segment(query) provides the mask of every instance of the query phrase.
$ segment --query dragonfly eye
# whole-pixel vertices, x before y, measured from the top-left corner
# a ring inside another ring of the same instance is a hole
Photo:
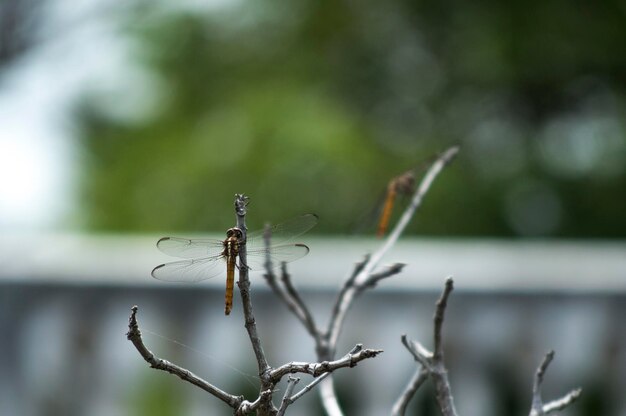
[[[243,237],[243,234],[241,230],[235,227],[228,229],[226,234],[228,238],[233,237],[239,239]]]

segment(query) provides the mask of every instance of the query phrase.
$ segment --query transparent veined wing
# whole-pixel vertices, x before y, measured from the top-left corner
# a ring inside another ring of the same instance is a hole
[[[159,280],[173,282],[188,282],[193,283],[208,279],[226,272],[226,264],[222,255],[217,256],[178,261],[162,264],[154,268],[151,273],[153,277]]]
[[[286,245],[270,246],[269,249],[263,247],[247,249],[247,266],[253,271],[258,271],[265,270],[268,257],[271,263],[271,267],[274,268],[280,267],[283,262],[292,262],[305,256],[310,252],[309,247],[303,244],[288,244]]]
[[[152,276],[159,280],[174,282],[197,282],[226,273],[226,265],[223,254],[224,242],[219,240],[211,239],[189,239],[174,237],[163,237],[156,243],[159,250],[168,255],[187,259],[180,261],[162,264],[153,269]],[[318,217],[314,214],[306,214],[283,223],[270,227],[271,238],[269,250],[265,245],[264,236],[265,230],[260,230],[249,234],[246,242],[247,264],[252,270],[263,270],[269,255],[273,267],[279,267],[282,262],[288,262],[296,260],[308,254],[309,248],[303,244],[287,244],[313,227],[318,222]]]
[[[212,239],[189,239],[174,237],[162,237],[157,243],[157,248],[164,253],[171,256],[190,259],[212,257],[220,255],[224,248],[223,241]]]
[[[270,226],[270,244],[273,246],[283,246],[305,233],[316,225],[319,217],[315,214],[305,214],[300,216],[279,224]],[[264,238],[265,230],[261,229],[247,234],[246,244],[249,252],[265,246]]]

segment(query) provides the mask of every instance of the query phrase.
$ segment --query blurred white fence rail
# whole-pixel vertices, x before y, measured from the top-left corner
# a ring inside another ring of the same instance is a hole
[[[386,280],[381,286],[385,288],[408,290],[440,290],[442,278],[454,274],[459,291],[535,291],[599,293],[626,293],[626,243],[602,241],[522,241],[482,239],[460,240],[404,239],[399,242],[382,263],[402,262],[408,265],[399,277]],[[158,236],[146,237],[123,237],[111,235],[40,235],[36,236],[0,236],[0,281],[39,283],[58,283],[124,285],[163,285],[150,277],[150,270],[159,263],[176,260],[159,252],[155,246]],[[318,289],[331,289],[337,287],[356,261],[375,249],[380,242],[373,239],[343,238],[316,238],[305,236],[300,239],[311,247],[311,253],[306,257],[288,266],[299,286]],[[218,287],[224,284],[218,277],[203,284]],[[222,239],[224,236],[209,236]]]
[[[462,416],[528,414],[533,373],[544,353],[553,347],[557,353],[546,379],[545,393],[549,398],[581,385],[584,399],[605,406],[582,414],[584,402],[565,414],[625,415],[626,357],[626,244],[615,242],[522,242],[487,240],[402,240],[383,263],[406,262],[406,270],[358,299],[340,341],[340,354],[361,341],[367,347],[384,349],[382,356],[336,374],[348,415],[378,416],[389,413],[391,405],[412,373],[415,364],[400,343],[401,333],[430,345],[433,306],[447,275],[455,275],[456,290],[450,298],[445,327],[446,358],[458,410]],[[218,277],[196,285],[172,285],[151,279],[150,270],[161,262],[172,260],[155,249],[156,236],[138,237],[59,235],[35,236],[0,236],[0,332],[5,335],[0,347],[0,415],[151,415],[157,405],[165,415],[228,415],[230,409],[203,392],[172,377],[149,369],[124,335],[131,306],[137,303],[145,342],[160,356],[180,364],[234,394],[253,390],[255,369],[242,320],[238,293],[231,317],[223,316],[224,279]],[[311,247],[311,253],[288,268],[318,321],[326,320],[337,289],[355,262],[378,245],[378,241],[341,238],[323,239],[306,236],[301,239]],[[313,343],[283,305],[275,300],[260,275],[251,278],[259,332],[272,365],[314,359]],[[293,405],[293,415],[320,415],[315,392]],[[419,391],[416,401],[424,415],[433,394]]]

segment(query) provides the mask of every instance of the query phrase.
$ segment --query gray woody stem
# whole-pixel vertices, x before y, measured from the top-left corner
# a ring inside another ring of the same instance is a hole
[[[440,410],[444,416],[455,416],[457,415],[449,382],[444,362],[444,355],[442,339],[442,330],[447,302],[449,296],[453,289],[453,279],[449,277],[446,281],[444,290],[441,296],[437,302],[434,317],[434,342],[435,346],[434,353],[429,351],[419,343],[414,341],[409,341],[405,335],[402,336],[402,341],[405,346],[414,357],[421,365],[424,370],[431,378],[435,386],[436,392],[436,396]],[[416,387],[410,394],[404,393],[393,408],[404,409],[417,389]],[[398,415],[404,414],[402,410]]]
[[[143,343],[136,316],[138,308],[134,305],[129,320],[129,329],[127,337],[142,356],[153,368],[169,372],[203,389],[226,403],[234,410],[233,414],[237,416],[255,413],[260,416],[283,415],[288,406],[310,390],[333,371],[345,367],[352,367],[362,360],[374,357],[383,351],[365,349],[359,344],[341,359],[333,361],[323,361],[316,363],[294,362],[272,369],[268,364],[257,329],[250,296],[246,250],[245,243],[239,247],[239,286],[243,305],[245,325],[257,360],[261,385],[258,398],[252,402],[244,400],[243,396],[236,396],[225,392],[199,377],[188,370],[155,356]],[[283,377],[293,373],[304,373],[312,375],[317,378],[299,392],[292,395],[297,379],[290,377],[288,384],[288,390],[285,394],[280,409],[276,409],[272,402],[272,397],[276,387]],[[237,217],[237,227],[242,231],[244,240],[247,233],[245,222],[246,208],[249,199],[245,196],[238,194],[235,197],[235,209]],[[286,270],[283,269],[283,282],[287,288],[285,294],[293,301],[296,308],[306,308],[290,283]],[[303,320],[310,323],[311,328],[315,328],[312,318],[307,309],[302,316]]]
[[[382,350],[363,349],[361,344],[357,344],[351,351],[338,360],[330,361],[325,361],[317,363],[296,362],[292,362],[272,370],[270,373],[270,379],[276,382],[289,373],[303,373],[312,375],[313,377],[317,377],[323,374],[331,372],[340,368],[356,366],[358,362],[368,358],[372,358],[383,352]]]
[[[360,269],[351,281],[350,287],[341,293],[338,299],[329,323],[328,342],[329,351],[332,355],[336,347],[339,336],[343,327],[343,323],[355,297],[362,291],[361,287],[371,285],[372,273],[386,253],[391,249],[410,222],[416,211],[420,207],[424,197],[430,188],[435,179],[445,166],[451,162],[458,152],[459,148],[455,146],[448,149],[440,155],[428,170],[412,198],[411,202],[381,248],[374,253],[369,259]],[[401,266],[395,269],[399,272]]]
[[[257,361],[259,374],[262,384],[261,389],[264,390],[268,387],[264,381],[266,372],[270,369],[258,334],[255,317],[252,308],[252,303],[249,290],[250,286],[248,275],[246,245],[242,244],[239,250],[239,277],[238,284],[241,294],[245,323],[245,327],[248,333],[255,355]],[[235,194],[235,208],[237,223],[237,227],[242,231],[244,242],[247,235],[247,228],[245,222],[245,218],[247,211],[248,197],[242,194]]]
[[[300,380],[299,378],[295,377],[289,376],[286,389],[282,400],[280,408],[278,410],[277,416],[284,416],[285,412],[287,408],[292,402],[290,400],[294,389],[296,385]]]
[[[394,404],[392,410],[392,416],[402,416],[405,414],[408,404],[416,392],[426,380],[428,377],[428,371],[423,367],[419,367],[414,374],[412,378],[405,389],[401,395]]]
[[[571,391],[562,397],[545,404],[543,402],[541,395],[541,386],[543,382],[543,378],[546,370],[554,356],[554,351],[549,351],[536,371],[533,387],[533,395],[530,416],[542,416],[552,412],[564,409],[566,407],[572,403],[580,396],[582,389],[578,388]]]
[[[455,146],[448,149],[440,155],[430,167],[413,196],[411,201],[396,226],[380,249],[357,264],[354,270],[344,284],[334,304],[326,330],[323,331],[317,327],[309,310],[292,286],[286,271],[283,266],[283,288],[279,285],[272,270],[271,259],[267,257],[266,270],[266,278],[269,285],[278,296],[296,316],[315,340],[317,356],[321,360],[332,360],[335,355],[337,343],[348,311],[356,297],[366,289],[373,288],[381,280],[399,273],[403,269],[404,264],[395,264],[382,271],[374,273],[374,271],[385,254],[390,250],[409,223],[435,179],[445,166],[451,162],[458,152],[459,148]],[[343,415],[336,396],[332,376],[328,376],[321,384],[320,391],[323,406],[328,416],[339,416]],[[266,242],[269,246],[269,233],[266,233]]]
[[[423,199],[437,176],[454,158],[458,152],[459,148],[455,146],[444,151],[429,168],[412,198],[411,202],[392,231],[383,245],[371,256],[361,263],[357,264],[355,271],[345,284],[336,301],[328,326],[326,337],[327,344],[324,345],[328,358],[332,358],[348,311],[357,295],[361,293],[366,287],[373,287],[380,278],[374,277],[373,272],[383,257],[393,246],[408,225],[417,210],[421,206]],[[330,376],[322,383],[321,390],[322,399],[326,412],[331,416],[342,416]],[[390,267],[390,273],[383,277],[388,277],[401,270],[402,266],[398,264]]]

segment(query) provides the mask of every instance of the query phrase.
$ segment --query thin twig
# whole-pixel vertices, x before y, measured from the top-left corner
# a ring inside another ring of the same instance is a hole
[[[548,403],[543,405],[543,410],[544,414],[548,414],[554,411],[558,411],[564,409],[572,403],[579,398],[582,393],[582,388],[578,388],[571,391],[559,399],[556,399]]]
[[[286,389],[276,416],[284,416],[285,412],[287,408],[293,401],[291,401],[291,396],[296,385],[300,380],[299,378],[295,377],[289,376]]]
[[[306,321],[305,315],[298,305],[290,296],[284,288],[279,284],[274,271],[274,267],[269,250],[266,251],[265,272],[264,277],[267,283],[272,290],[283,302],[288,308],[304,325]],[[266,248],[269,248],[271,234],[269,225],[265,227],[264,238],[264,243]]]
[[[442,330],[447,302],[449,296],[453,289],[453,279],[449,277],[446,281],[444,290],[441,296],[437,302],[434,317],[434,339],[435,349],[434,353],[429,351],[419,343],[414,341],[409,341],[404,334],[401,339],[407,349],[421,365],[431,378],[435,386],[437,402],[441,411],[444,416],[457,416],[446,368],[443,359],[444,355],[443,351],[442,334]]]
[[[415,372],[404,391],[397,400],[392,408],[392,416],[402,416],[405,414],[408,404],[417,391],[428,377],[428,370],[423,366],[418,369]]]
[[[334,384],[334,380],[331,373],[327,373],[328,375],[320,384],[320,395],[321,401],[327,416],[343,416],[343,413],[339,404],[337,396],[335,391]]]
[[[293,403],[305,394],[312,389],[323,380],[331,374],[332,373],[324,373],[315,379],[297,393],[290,397],[290,402]]]
[[[431,361],[433,357],[433,353],[429,351],[423,346],[419,342],[415,341],[409,340],[406,334],[401,335],[401,341],[417,362],[424,368],[429,371],[430,371],[432,365]]]
[[[391,249],[407,226],[417,210],[438,174],[452,161],[458,152],[458,146],[453,146],[442,153],[432,164],[420,183],[409,204],[394,229],[387,238],[385,242],[375,253],[356,265],[353,272],[345,282],[334,304],[324,337],[318,338],[316,345],[317,354],[319,359],[330,359],[334,357],[337,344],[346,316],[355,298],[363,291],[362,287],[368,285],[368,279],[372,284],[377,282],[371,280],[373,272],[385,254]],[[320,394],[325,411],[330,416],[342,416],[342,412],[337,399],[334,387],[333,377],[329,376],[321,383]]]
[[[541,388],[546,370],[553,359],[555,353],[551,349],[545,356],[542,362],[536,370],[533,386],[533,393],[530,416],[542,416],[554,411],[561,410],[575,401],[582,394],[582,389],[578,388],[571,391],[562,397],[544,404],[541,395]]]
[[[380,280],[391,277],[395,275],[400,273],[406,265],[402,263],[396,263],[390,266],[389,266],[383,270],[376,273],[371,274],[370,278],[361,286],[359,288],[360,292],[366,289],[374,288]]]
[[[302,316],[301,320],[304,326],[307,330],[314,338],[320,336],[321,334],[309,309],[300,296],[293,285],[290,276],[287,271],[286,263],[284,261],[281,265],[281,280],[288,294],[298,308],[301,312]]]
[[[281,281],[283,285],[279,284],[275,274],[271,256],[271,251],[267,249],[265,264],[265,272],[264,276],[268,284],[272,290],[283,302],[302,324],[312,337],[316,340],[321,337],[321,333],[317,327],[310,311],[295,289],[292,284],[286,268],[286,263],[281,263],[282,276]],[[271,242],[271,227],[267,225],[263,236],[265,247],[269,249]]]
[[[329,373],[340,368],[356,366],[358,362],[366,359],[375,357],[384,351],[379,349],[363,349],[361,344],[357,344],[351,351],[339,359],[331,361],[324,361],[316,363],[298,362],[292,362],[281,366],[272,370],[269,376],[271,380],[276,382],[286,375],[292,373],[304,373],[317,377],[325,373]]]
[[[436,304],[436,308],[434,318],[434,360],[442,361],[443,359],[442,330],[446,307],[448,298],[453,289],[453,280],[450,276],[446,281],[444,291]]]
[[[208,392],[224,402],[234,409],[238,409],[244,400],[243,396],[237,396],[227,393],[204,380],[185,368],[176,365],[166,360],[157,357],[147,348],[143,342],[136,315],[138,310],[137,306],[131,308],[131,314],[129,320],[129,330],[127,334],[127,339],[131,341],[135,347],[142,356],[150,365],[153,368],[171,373],[188,382]]]
[[[239,249],[239,275],[238,284],[241,296],[245,322],[245,327],[248,333],[258,365],[258,369],[262,384],[261,389],[264,390],[268,388],[264,381],[264,374],[270,369],[267,361],[257,329],[256,323],[252,308],[252,303],[249,290],[250,284],[248,273],[246,245],[242,244]],[[247,211],[248,197],[242,194],[235,194],[235,207],[237,223],[237,227],[242,231],[244,242],[247,235],[247,228],[245,222],[245,218]]]
[[[383,245],[370,257],[368,262],[362,266],[351,282],[351,287],[342,292],[342,296],[338,298],[329,323],[329,334],[328,339],[330,354],[334,352],[347,313],[355,297],[359,291],[357,287],[365,284],[371,277],[373,271],[383,257],[391,248],[396,242],[409,223],[417,209],[420,207],[424,197],[430,188],[435,179],[445,166],[450,163],[458,152],[458,146],[454,146],[443,152],[431,166],[423,178],[411,201],[393,230],[388,237]]]
[[[332,361],[335,355],[338,338],[341,332],[346,315],[355,297],[367,288],[372,288],[381,280],[399,273],[404,265],[396,264],[382,271],[373,273],[380,261],[395,243],[410,221],[436,177],[458,152],[458,146],[450,148],[441,154],[426,173],[402,217],[382,247],[371,256],[358,263],[344,284],[333,306],[328,324],[324,332],[317,327],[309,309],[293,286],[284,264],[282,266],[282,287],[277,281],[270,256],[266,256],[266,272],[265,277],[270,287],[300,321],[314,339],[318,358],[321,362],[317,364],[303,363],[291,363],[274,370],[264,367],[271,374],[278,379],[288,373],[299,372],[322,374],[329,374],[330,372],[320,371],[319,365],[343,360]],[[329,416],[341,416],[342,412],[335,395],[332,376],[325,376],[314,383],[321,383],[320,392],[324,408]],[[268,228],[264,236],[265,244],[269,247],[271,235]],[[262,383],[264,378],[258,353],[255,347]],[[248,286],[239,284],[243,298]],[[247,307],[244,300],[244,314]],[[249,319],[246,314],[246,328]],[[351,355],[350,364],[355,359]],[[242,210],[245,216],[245,203]],[[352,355],[365,354],[361,352]]]
[[[258,332],[252,306],[252,302],[250,294],[250,283],[248,275],[246,244],[239,245],[239,278],[237,283],[241,294],[244,317],[244,325],[247,331],[257,361],[260,381],[261,381],[260,392],[258,399],[250,405],[252,410],[245,410],[248,412],[256,410],[258,415],[268,415],[275,414],[276,410],[272,402],[272,396],[275,385],[268,379],[268,374],[271,369],[266,358]],[[237,226],[242,232],[244,241],[246,241],[247,235],[247,230],[245,219],[247,211],[248,197],[242,194],[235,194],[235,207]],[[244,410],[240,413],[245,414]]]

